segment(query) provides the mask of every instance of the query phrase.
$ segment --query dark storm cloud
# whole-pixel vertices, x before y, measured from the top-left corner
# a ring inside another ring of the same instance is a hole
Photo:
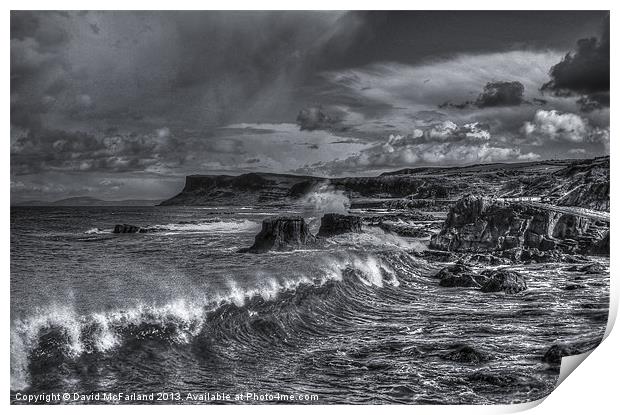
[[[12,12],[11,19],[12,124],[26,129],[42,124],[49,128],[63,128],[62,120],[104,130],[110,124],[135,128],[136,118],[147,128],[154,128],[165,113],[164,125],[209,129],[237,121],[271,121],[286,116],[289,120],[294,118],[290,87],[306,75],[306,63],[310,54],[321,48],[330,27],[339,17],[333,13],[306,13],[248,12],[91,12],[86,15],[71,13],[67,16],[47,12]]]
[[[417,128],[426,131],[414,143],[393,139],[390,156],[364,154],[378,167],[384,159],[389,166],[414,160],[443,164],[454,162],[459,154],[468,159],[510,158],[521,154],[501,146],[532,117],[536,107],[516,104],[525,99],[515,82],[520,82],[530,94],[547,80],[546,72],[576,40],[594,32],[605,12],[143,12],[41,12],[19,11],[11,13],[11,173],[18,192],[32,184],[43,190],[47,179],[63,184],[47,186],[59,195],[87,188],[103,188],[99,176],[112,175],[120,183],[132,176],[133,185],[105,187],[137,190],[137,175],[181,176],[185,174],[217,172],[236,173],[254,168],[283,172],[319,161],[319,165],[384,142],[390,134],[406,137]],[[608,105],[608,91],[576,92],[565,111],[576,112],[575,99],[597,126],[606,127],[608,113],[594,110]],[[476,125],[484,136],[482,124],[490,125],[498,142],[483,143],[484,150],[476,151],[468,125]],[[430,137],[434,125],[451,119],[458,127],[445,142]],[[452,111],[449,105],[444,114],[431,110],[446,99],[469,103],[471,111]],[[567,99],[552,96],[544,105],[546,110]],[[600,50],[598,43],[575,54],[580,62],[588,49]],[[489,83],[483,92],[482,88],[490,79],[511,81]]]
[[[61,171],[124,172],[178,168],[190,161],[196,165],[202,156],[218,154],[239,155],[245,153],[241,141],[224,137],[213,138],[217,128],[236,121],[282,121],[295,119],[290,87],[306,75],[305,62],[310,52],[322,46],[330,26],[339,18],[335,13],[289,13],[253,12],[91,12],[87,13],[13,12],[11,16],[11,116],[12,135],[11,156],[12,174],[26,174],[51,170]],[[256,133],[254,131],[236,131],[240,134]],[[273,133],[268,129],[260,129],[265,134]]]
[[[515,106],[523,103],[524,85],[516,80],[512,82],[502,81],[504,82],[490,82],[486,84],[483,91],[474,104],[480,108],[503,106]]]
[[[131,171],[143,171],[158,163],[157,153],[160,149],[160,144],[148,137],[132,135],[126,136],[111,136],[97,137],[88,133],[57,130],[44,130],[40,129],[29,133],[17,139],[11,146],[12,166],[15,174],[30,174],[42,172],[47,170],[68,171],[110,171],[114,172]]]
[[[300,110],[299,114],[297,116],[296,121],[299,126],[300,130],[306,130],[310,131],[317,130],[328,130],[336,128],[340,121],[333,115],[328,115],[324,109],[320,107],[308,107]]]
[[[519,45],[527,45],[539,48],[568,48],[573,43],[567,35],[571,31],[592,30],[607,12],[595,11],[456,11],[357,11],[348,13],[342,19],[342,29],[333,36],[324,52],[323,63],[330,68],[360,66],[379,61],[391,61],[413,64],[432,59],[460,54],[510,50]]]
[[[549,73],[552,79],[541,87],[541,91],[549,91],[559,96],[583,95],[578,102],[581,106],[582,110],[586,112],[609,106],[610,74],[610,23],[608,15],[603,24],[603,29],[600,38],[594,37],[579,39],[575,50],[566,54],[562,61],[552,67]]]
[[[465,109],[474,106],[478,108],[517,106],[527,102],[524,99],[524,87],[522,83],[517,81],[498,81],[496,82],[488,82],[484,87],[483,92],[479,94],[478,98],[474,101],[466,101],[462,103],[453,103],[448,101],[438,106],[440,109],[446,108]]]

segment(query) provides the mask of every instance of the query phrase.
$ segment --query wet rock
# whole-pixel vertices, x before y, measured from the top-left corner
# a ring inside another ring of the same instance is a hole
[[[308,226],[302,217],[298,216],[282,217],[268,218],[263,221],[261,231],[256,235],[254,244],[244,252],[257,253],[261,253],[273,250],[278,251],[292,250],[298,248],[314,243],[316,238],[310,231]]]
[[[563,344],[555,344],[550,347],[546,352],[542,358],[542,361],[550,364],[557,365],[561,364],[562,357],[573,355],[580,354],[581,352],[578,347],[573,345]]]
[[[509,294],[514,294],[527,289],[525,278],[520,274],[514,271],[504,270],[489,270],[482,273],[484,275],[488,278],[481,288],[482,292],[500,292],[502,291]]]
[[[566,286],[565,285],[564,289],[570,291],[575,290],[588,288],[587,287],[586,285],[578,284],[570,284]]]
[[[486,281],[486,277],[472,271],[471,267],[463,264],[455,264],[442,269],[433,277],[440,279],[439,285],[445,287],[471,287],[480,288]]]
[[[577,211],[573,214],[540,207],[521,202],[508,202],[485,197],[469,195],[460,199],[450,210],[440,232],[431,238],[430,247],[434,249],[461,252],[489,252],[509,250],[536,250],[540,252],[551,252],[553,257],[557,253],[564,254],[583,253],[587,251],[599,255],[608,255],[608,236],[606,243],[605,234],[609,229],[607,224],[588,217],[580,216]],[[546,259],[545,255],[539,255],[540,259]]]
[[[116,224],[114,228],[113,233],[119,234],[122,233],[144,233],[149,232],[149,229],[127,224]]]
[[[606,273],[606,268],[598,263],[591,263],[584,265],[577,265],[567,268],[566,271],[571,272],[575,272],[584,274],[588,275],[597,274],[601,274]]]
[[[597,241],[589,248],[588,253],[592,255],[610,256],[610,234],[608,231],[601,240]]]
[[[321,236],[332,236],[350,232],[357,233],[362,232],[362,219],[358,216],[337,214],[335,213],[328,213],[323,216],[321,220],[321,224],[318,235]]]
[[[525,262],[543,263],[552,262],[563,262],[563,257],[562,253],[556,250],[540,250],[536,248],[531,248],[529,249],[522,249],[520,257],[520,261]]]
[[[485,362],[489,360],[489,356],[487,354],[477,350],[469,345],[457,345],[455,349],[443,355],[442,358],[453,361],[463,363],[481,363]]]
[[[466,255],[459,259],[459,262],[464,263],[475,263],[491,265],[491,266],[498,265],[505,265],[511,262],[509,259],[500,257],[490,254],[476,254],[472,255]]]

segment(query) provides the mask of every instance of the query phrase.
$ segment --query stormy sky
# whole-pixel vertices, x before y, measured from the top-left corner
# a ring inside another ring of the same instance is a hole
[[[492,12],[11,12],[11,202],[85,196],[107,199],[145,198],[162,199],[174,195],[183,185],[185,174],[238,174],[251,171],[280,172],[326,176],[369,175],[405,167],[592,157],[609,154],[609,17],[606,11]]]

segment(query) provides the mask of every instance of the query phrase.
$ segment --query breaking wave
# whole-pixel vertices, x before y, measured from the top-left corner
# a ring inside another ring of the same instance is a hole
[[[30,382],[52,367],[79,365],[82,359],[103,359],[109,353],[128,347],[139,347],[142,341],[163,342],[162,351],[171,346],[182,347],[204,337],[214,341],[219,338],[226,338],[239,348],[259,347],[263,341],[266,349],[275,341],[288,342],[303,341],[302,337],[295,340],[300,331],[330,329],[321,324],[328,316],[339,321],[344,313],[352,316],[368,312],[370,306],[365,300],[373,290],[398,287],[400,283],[398,275],[413,275],[415,268],[415,259],[401,252],[390,257],[349,254],[339,257],[323,257],[320,276],[299,275],[287,279],[262,276],[246,288],[231,280],[224,291],[207,296],[200,302],[179,299],[162,305],[140,304],[131,307],[82,315],[78,314],[71,306],[59,305],[46,308],[35,315],[13,321],[11,329],[11,390],[24,390],[30,386]]]
[[[230,220],[228,221],[214,220],[212,221],[194,223],[175,223],[163,225],[155,225],[147,228],[147,229],[158,231],[166,231],[197,232],[230,233],[253,231],[259,229],[260,224],[254,221],[248,220]]]

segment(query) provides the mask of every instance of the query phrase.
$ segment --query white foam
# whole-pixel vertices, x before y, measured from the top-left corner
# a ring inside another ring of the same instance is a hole
[[[163,225],[155,225],[149,228],[158,230],[171,231],[202,233],[234,233],[254,231],[260,229],[260,224],[254,221],[248,220],[232,220],[230,221],[217,221],[193,223],[183,224],[175,223]],[[169,231],[168,234],[172,234]]]
[[[83,233],[87,234],[104,234],[111,233],[111,230],[104,230],[95,227],[95,228],[88,229],[88,230]]]

